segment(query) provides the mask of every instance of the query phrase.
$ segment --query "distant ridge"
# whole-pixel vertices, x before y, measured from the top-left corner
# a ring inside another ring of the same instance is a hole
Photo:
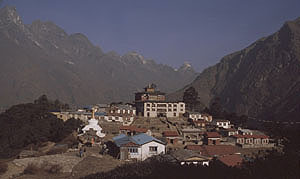
[[[182,98],[184,90],[191,86],[195,87],[200,97],[201,102],[207,106],[215,97],[219,97],[224,107],[229,111],[248,115],[255,118],[260,118],[270,120],[283,120],[300,121],[300,29],[300,18],[293,21],[289,21],[284,24],[279,31],[265,38],[260,39],[248,47],[242,50],[223,57],[219,63],[204,70],[193,82],[182,89],[167,96],[170,99]]]
[[[120,55],[114,52],[104,53],[101,48],[92,44],[87,37],[79,33],[69,35],[62,29],[52,22],[44,22],[37,20],[28,25],[23,24],[22,20],[14,7],[6,6],[0,10],[0,82],[1,86],[0,91],[0,106],[9,106],[15,104],[32,101],[42,94],[46,94],[49,98],[58,99],[74,105],[82,105],[96,103],[106,103],[120,101],[130,102],[133,98],[134,91],[142,88],[149,83],[156,83],[161,90],[168,92],[174,91],[193,81],[197,75],[193,68],[189,68],[176,71],[175,69],[169,66],[155,63],[155,61],[145,58],[141,55],[135,52],[131,52],[124,55]]]

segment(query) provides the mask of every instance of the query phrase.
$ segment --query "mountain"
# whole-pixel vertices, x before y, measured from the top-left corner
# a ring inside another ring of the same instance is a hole
[[[201,102],[209,107],[210,101],[217,97],[220,98],[221,103],[229,112],[236,112],[240,114],[246,114],[251,117],[257,117],[270,120],[299,120],[300,110],[300,18],[293,21],[289,21],[284,24],[279,31],[267,37],[259,39],[248,47],[242,50],[223,57],[220,62],[215,65],[204,70],[193,82],[182,89],[167,96],[170,99],[182,98],[184,90],[192,86],[196,89],[199,95]]]
[[[191,67],[178,70],[166,65],[156,63],[150,59],[146,59],[141,55],[135,52],[130,52],[124,55],[120,55],[115,52],[104,53],[101,48],[92,44],[87,37],[80,33],[68,34],[58,26],[51,22],[43,22],[39,20],[35,21],[31,24],[27,25],[23,23],[21,18],[14,7],[6,6],[0,10],[0,82],[1,86],[0,91],[0,107],[31,101],[42,94],[46,94],[50,98],[55,99],[59,99],[73,105],[82,105],[96,103],[108,103],[114,101],[132,101],[134,93],[141,89],[149,83],[156,83],[162,91],[169,92],[175,91],[190,83],[198,75]]]

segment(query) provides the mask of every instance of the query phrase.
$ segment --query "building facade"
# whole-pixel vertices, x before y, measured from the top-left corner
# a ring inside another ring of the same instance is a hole
[[[181,102],[170,103],[164,102],[144,102],[143,111],[143,116],[146,117],[177,117],[182,116],[185,112],[185,103]]]
[[[123,160],[135,160],[142,161],[152,156],[161,154],[165,154],[166,148],[165,149],[165,144],[161,141],[155,138],[144,133],[140,133],[140,134],[133,136],[128,136],[124,134],[122,134],[113,138],[113,139],[115,143],[120,149],[120,159]]]
[[[156,90],[156,85],[152,84],[151,84],[144,88],[144,92],[141,92],[135,93],[135,103],[137,115],[145,117],[151,117],[149,118],[160,117],[178,117],[184,114],[185,112],[185,103],[181,102],[166,102],[165,99],[165,93]]]
[[[274,144],[269,142],[269,137],[265,135],[236,135],[232,136],[236,139],[236,143],[237,145],[242,147],[243,148],[263,148],[274,147]]]

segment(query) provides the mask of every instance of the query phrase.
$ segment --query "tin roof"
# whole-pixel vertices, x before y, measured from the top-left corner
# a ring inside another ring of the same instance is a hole
[[[154,141],[159,143],[164,144],[163,142],[155,138],[144,133],[142,133],[132,136],[127,136],[123,134],[120,134],[120,135],[113,138],[114,141],[117,146],[120,147],[129,143],[137,144],[138,145],[142,145],[149,142]]]

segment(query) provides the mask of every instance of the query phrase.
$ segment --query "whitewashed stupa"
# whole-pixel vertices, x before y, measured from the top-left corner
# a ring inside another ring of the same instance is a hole
[[[92,130],[96,131],[96,135],[99,137],[101,137],[101,138],[105,136],[105,133],[102,133],[102,129],[98,123],[98,120],[95,119],[94,113],[94,109],[93,108],[92,117],[89,121],[88,119],[88,125],[87,125],[81,130],[85,133],[91,129],[94,129]]]

